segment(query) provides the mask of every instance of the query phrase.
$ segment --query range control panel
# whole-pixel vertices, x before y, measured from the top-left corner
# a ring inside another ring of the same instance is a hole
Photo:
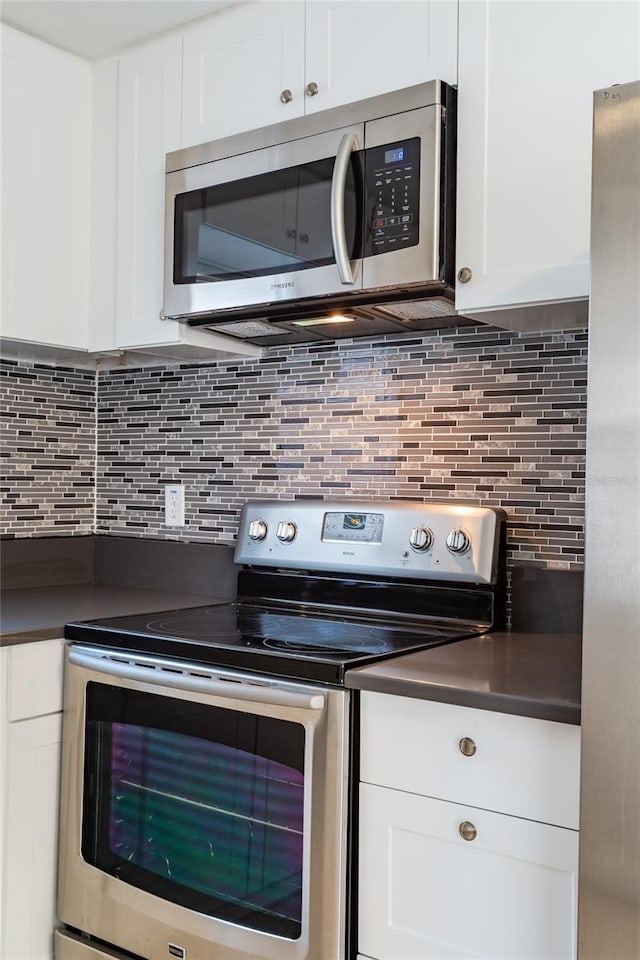
[[[501,510],[459,503],[442,503],[359,501],[250,501],[243,506],[234,560],[241,564],[419,579],[493,584],[496,580],[499,545],[505,517]]]
[[[420,139],[416,137],[404,141],[366,149],[367,211],[367,230],[366,255],[374,255],[416,245],[419,241],[420,155]]]

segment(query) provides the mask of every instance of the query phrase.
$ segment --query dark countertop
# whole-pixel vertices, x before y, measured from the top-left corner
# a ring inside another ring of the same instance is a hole
[[[579,635],[552,633],[543,634],[502,632],[489,634],[421,651],[348,671],[345,685],[350,688],[444,702],[507,713],[574,724],[580,724],[581,640]]]
[[[26,587],[2,591],[0,595],[0,647],[19,643],[58,638],[63,636],[64,624],[73,620],[86,620],[132,614],[138,614],[227,602],[207,596],[123,586],[104,586],[87,583],[71,585]]]
[[[215,545],[105,536],[4,540],[0,557],[3,590],[0,594],[0,646],[62,637],[65,623],[147,613],[229,602],[236,594],[236,572],[231,548]],[[346,672],[346,687],[434,700],[576,724],[580,723],[581,638],[563,621],[558,633],[555,621],[548,633],[524,632],[530,628],[520,623],[521,632],[498,632],[410,654]],[[529,612],[539,624],[558,619],[560,607],[558,596],[566,597],[565,583],[554,588],[534,591],[535,602]],[[536,613],[542,608],[554,615],[543,620]],[[526,590],[518,603],[526,613]],[[527,583],[532,573],[525,571]]]
[[[158,612],[227,602],[235,596],[237,575],[230,546],[163,540],[105,536],[65,536],[3,540],[0,561],[2,589],[0,593],[0,646],[62,637],[65,624],[69,622]]]

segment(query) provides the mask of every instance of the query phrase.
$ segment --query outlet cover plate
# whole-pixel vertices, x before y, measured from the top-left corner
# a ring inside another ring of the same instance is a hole
[[[167,484],[165,487],[165,525],[171,527],[181,527],[185,525],[185,493],[183,484]]]

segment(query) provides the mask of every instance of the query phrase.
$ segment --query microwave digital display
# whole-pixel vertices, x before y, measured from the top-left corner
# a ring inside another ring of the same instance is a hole
[[[389,164],[403,161],[405,158],[405,152],[403,146],[392,150],[386,151],[384,156],[384,160],[385,164]]]

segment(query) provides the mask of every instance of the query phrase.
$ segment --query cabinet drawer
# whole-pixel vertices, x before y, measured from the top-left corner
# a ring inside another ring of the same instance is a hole
[[[359,947],[362,955],[383,960],[461,960],[466,957],[493,960],[569,960],[576,954],[576,908],[578,853],[578,834],[574,831],[362,783],[360,796]],[[476,830],[475,839],[465,840],[460,834],[461,823]]]
[[[11,722],[58,712],[62,711],[64,639],[55,639],[15,646],[9,649],[7,691],[7,720]]]
[[[361,696],[361,779],[367,782],[576,829],[579,815],[579,727],[555,722],[503,714],[454,705],[368,692]]]

